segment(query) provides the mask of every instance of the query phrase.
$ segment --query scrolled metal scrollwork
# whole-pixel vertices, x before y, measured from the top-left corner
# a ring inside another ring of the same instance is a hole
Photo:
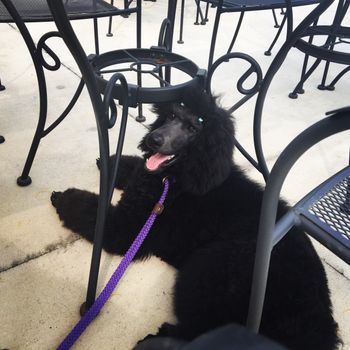
[[[123,147],[125,135],[128,116],[129,98],[129,88],[126,79],[123,74],[119,73],[115,73],[108,82],[104,92],[103,104],[105,109],[105,116],[107,116],[107,124],[108,128],[113,127],[116,121],[116,107],[112,95],[113,88],[119,80],[122,93],[119,101],[122,105],[122,113],[118,141],[116,149],[114,161],[112,164],[112,170],[110,174],[109,183],[109,201],[110,203],[113,194],[114,184],[115,184]],[[108,112],[111,107],[111,113],[115,107],[115,114],[110,117]]]
[[[122,114],[128,113],[129,100],[129,96],[128,85],[126,80],[123,74],[117,72],[112,75],[105,88],[103,102],[105,115],[107,120],[107,125],[109,129],[115,125],[117,118],[117,110],[116,105],[112,96],[114,87],[119,80],[122,90],[122,94],[120,100],[123,106],[123,110]]]
[[[212,94],[211,87],[211,82],[213,75],[216,70],[222,63],[227,62],[233,59],[242,59],[250,64],[249,68],[244,72],[238,80],[236,86],[237,89],[240,94],[245,95],[231,107],[227,109],[229,113],[233,113],[235,111],[257,93],[258,93],[263,80],[263,76],[262,71],[260,66],[256,60],[250,56],[246,54],[237,52],[233,52],[224,55],[217,60],[211,67],[208,72],[206,88],[209,93]],[[255,168],[259,170],[259,164],[233,135],[235,145],[241,153]],[[248,78],[254,74],[256,75],[256,79],[254,85],[250,88],[245,88],[244,85]]]
[[[213,75],[216,70],[222,63],[227,62],[233,59],[242,59],[250,64],[249,68],[244,72],[238,80],[236,86],[237,89],[240,94],[245,95],[241,99],[230,108],[227,110],[231,113],[235,111],[257,93],[259,90],[263,77],[262,71],[260,66],[256,60],[250,56],[246,54],[238,52],[232,52],[234,53],[229,53],[222,56],[216,61],[213,64],[210,68],[208,72],[207,80],[207,84],[206,88],[209,93],[211,93],[211,83]],[[256,75],[256,80],[254,84],[251,88],[245,88],[244,85],[249,77],[254,74]]]
[[[160,32],[159,31],[158,45],[159,47],[163,47],[168,51],[170,52],[171,50],[172,36],[172,25],[171,21],[167,18],[165,19],[164,19],[161,25]]]
[[[37,50],[42,66],[46,68],[47,70],[54,71],[58,70],[61,66],[61,62],[59,58],[54,52],[46,43],[47,40],[53,37],[57,37],[61,38],[61,34],[59,32],[53,31],[51,32],[45,33],[40,39],[37,45]],[[54,64],[51,64],[45,60],[43,53],[43,49],[47,53],[54,62]]]

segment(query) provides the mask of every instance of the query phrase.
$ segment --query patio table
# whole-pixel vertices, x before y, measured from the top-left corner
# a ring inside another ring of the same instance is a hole
[[[48,102],[47,89],[44,68],[51,71],[55,71],[59,69],[61,65],[59,57],[50,49],[46,43],[47,40],[53,37],[61,37],[57,32],[50,32],[43,34],[36,45],[25,23],[36,22],[47,22],[54,21],[46,0],[0,0],[0,23],[15,23],[21,34],[30,53],[35,69],[38,83],[39,93],[39,111],[38,122],[31,146],[21,175],[17,180],[17,184],[21,186],[26,186],[31,183],[31,179],[29,175],[30,170],[41,139],[51,132],[68,114],[75,104],[81,93],[85,83],[82,79],[70,102],[58,118],[49,126],[45,128],[47,113],[47,106]],[[120,15],[127,15],[133,13],[137,13],[137,47],[141,47],[141,6],[137,6],[120,9],[110,4],[103,0],[65,0],[64,4],[69,20],[89,19],[93,19],[94,25],[95,49],[96,54],[99,53],[98,30],[97,18],[106,17]],[[49,63],[44,59],[43,50],[52,58],[53,63]]]
[[[100,55],[97,50],[96,55],[86,56],[75,35],[68,20],[91,18],[97,20],[92,9],[96,9],[99,17],[112,15],[103,13],[104,6],[111,7],[102,0],[86,0],[92,4],[88,11],[82,11],[76,4],[87,1],[81,0],[73,1],[71,7],[67,7],[67,1],[60,0],[48,1],[50,8],[56,9],[52,16],[46,1],[38,0],[43,6],[36,9],[40,13],[35,16],[29,14],[28,6],[35,0],[0,0],[0,14],[1,22],[15,22],[18,27],[31,55],[36,70],[39,87],[40,99],[40,109],[38,125],[28,157],[21,176],[16,180],[20,186],[25,186],[31,183],[29,172],[41,138],[45,136],[57,126],[68,114],[79,97],[86,83],[95,113],[99,141],[100,157],[100,187],[99,206],[96,223],[95,235],[86,301],[81,308],[82,313],[92,304],[95,298],[105,216],[108,205],[110,201],[124,140],[128,107],[143,103],[149,103],[171,101],[178,100],[187,88],[204,88],[205,71],[200,69],[187,58],[171,53],[174,21],[176,12],[177,0],[169,0],[167,17],[162,24],[157,46],[147,49],[141,49],[141,0],[137,0],[137,6],[115,12],[121,14],[136,12],[137,16],[137,48],[111,51]],[[82,74],[82,79],[72,99],[59,118],[45,129],[47,109],[47,95],[44,68],[55,71],[59,69],[61,63],[58,57],[45,43],[50,37],[62,37],[77,63]],[[107,166],[109,155],[108,129],[113,127],[116,119],[116,113],[115,99],[119,101],[122,106],[121,124],[116,153],[116,161],[111,173]],[[24,22],[51,21],[55,21],[58,31],[46,33],[40,39],[36,46]],[[159,87],[144,88],[140,79],[136,85],[128,84],[125,79],[120,73],[126,70],[135,72],[140,76],[144,74],[157,75]],[[170,71],[179,70],[187,75],[187,81],[176,85],[170,85]],[[113,70],[113,66],[120,63],[131,63],[129,68]],[[49,64],[43,56],[43,50],[52,58],[53,63]],[[112,78],[108,81],[105,74],[113,73]],[[145,69],[142,64],[152,68]]]

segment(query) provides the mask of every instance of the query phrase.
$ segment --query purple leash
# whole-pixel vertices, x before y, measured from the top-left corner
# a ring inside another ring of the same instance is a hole
[[[150,216],[126,253],[116,270],[113,274],[103,290],[93,304],[62,342],[56,350],[61,350],[70,349],[84,331],[97,315],[105,304],[120,280],[124,273],[136,254],[150,230],[157,216],[160,215],[163,209],[163,205],[169,188],[169,182],[167,178],[163,178],[164,187],[163,192],[158,202],[155,206]]]

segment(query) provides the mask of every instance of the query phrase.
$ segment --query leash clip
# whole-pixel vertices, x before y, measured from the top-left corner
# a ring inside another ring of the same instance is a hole
[[[169,181],[169,180],[168,176],[166,176],[162,179],[162,183],[164,186],[165,182],[165,181]]]

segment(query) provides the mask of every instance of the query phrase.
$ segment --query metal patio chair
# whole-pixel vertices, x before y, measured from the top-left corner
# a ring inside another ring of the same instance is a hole
[[[213,30],[210,47],[208,63],[208,67],[211,67],[213,62],[216,42],[221,15],[225,13],[240,13],[239,19],[230,44],[227,53],[231,53],[241,27],[244,16],[246,12],[254,11],[278,9],[283,9],[287,6],[285,0],[208,0],[200,0],[207,2],[207,1],[216,5],[216,13]],[[292,22],[290,16],[290,12],[286,11],[283,18],[277,33],[273,41],[265,54],[269,55],[281,32],[284,27],[286,22]],[[291,6],[294,7],[318,4],[321,0],[291,0]],[[292,28],[293,27],[289,25],[287,27],[287,38]]]
[[[109,17],[108,30],[106,36],[110,37],[113,36],[112,30],[112,26],[113,16],[111,16]],[[134,0],[124,0],[124,9],[128,9],[133,1]],[[128,17],[130,15],[127,13],[121,15],[124,17]],[[111,0],[110,3],[113,7],[114,5],[114,0]]]
[[[350,165],[347,166],[317,187],[291,208],[289,212],[276,223],[276,216],[281,187],[288,173],[299,157],[315,144],[330,136],[343,131],[350,130],[350,106],[328,113],[329,116],[312,125],[294,139],[285,149],[278,158],[270,174],[265,160],[261,140],[261,127],[263,108],[269,87],[273,78],[282,65],[289,51],[303,36],[308,29],[322,13],[326,11],[334,0],[324,0],[293,30],[274,58],[260,86],[254,112],[254,140],[256,159],[250,156],[247,152],[243,153],[246,157],[264,177],[266,184],[260,220],[249,309],[247,321],[247,327],[254,331],[258,332],[262,315],[271,253],[273,248],[293,226],[298,226],[344,261],[350,265]],[[291,10],[291,2],[287,0],[287,12]]]
[[[172,0],[168,2],[168,16],[162,23],[157,46],[146,49],[130,49],[110,51],[99,55],[87,57],[74,32],[67,17],[62,0],[47,0],[59,32],[73,56],[80,70],[87,87],[93,107],[97,126],[100,155],[100,183],[99,198],[92,256],[86,301],[81,308],[82,314],[92,305],[95,299],[104,227],[106,215],[111,199],[118,170],[118,165],[122,151],[128,115],[128,106],[134,107],[141,103],[169,102],[179,100],[186,94],[188,89],[204,89],[205,71],[200,69],[189,59],[171,52],[172,42],[173,19],[175,15],[176,1]],[[112,168],[108,166],[110,151],[108,130],[114,126],[117,118],[115,100],[119,101],[122,110],[121,117],[121,123],[116,151],[115,163]],[[147,87],[139,84],[141,74],[153,77],[158,87]],[[170,82],[170,76],[175,70],[186,76],[186,80],[173,86]],[[127,82],[123,74],[131,72],[137,73],[137,84],[131,84]],[[123,64],[124,68],[120,68],[118,64]],[[148,69],[142,66],[152,66]],[[125,69],[125,63],[129,64]],[[111,74],[110,79],[107,74]]]
[[[48,100],[44,68],[51,71],[55,71],[59,69],[61,65],[60,59],[50,48],[47,43],[50,38],[61,36],[57,33],[53,32],[45,33],[39,40],[37,44],[35,44],[25,23],[30,22],[43,22],[54,21],[46,1],[46,0],[0,0],[0,23],[15,23],[21,34],[30,53],[36,73],[39,90],[39,102],[40,100],[38,122],[31,146],[21,175],[17,178],[17,184],[21,186],[27,186],[32,182],[29,173],[35,157],[41,139],[47,135],[66,117],[73,107],[80,95],[84,86],[84,81],[82,80],[68,105],[59,117],[50,125],[46,126]],[[95,50],[96,54],[99,54],[98,28],[97,18],[137,13],[137,20],[136,22],[137,30],[136,47],[141,47],[141,1],[125,9],[119,9],[102,0],[64,0],[64,5],[67,15],[70,20],[88,19],[93,19],[94,28]],[[42,51],[44,51],[53,59],[53,63],[46,61]]]
[[[232,59],[245,59],[250,65],[240,80],[237,85],[239,91],[245,95],[242,100],[232,106],[228,111],[233,112],[243,103],[258,92],[254,115],[253,131],[254,135],[255,157],[249,154],[239,142],[235,140],[236,147],[262,175],[267,183],[262,205],[256,251],[256,255],[247,323],[248,328],[258,333],[262,314],[269,268],[270,257],[273,248],[293,226],[298,226],[347,263],[350,264],[350,165],[346,165],[344,169],[334,175],[316,188],[291,208],[289,212],[276,223],[276,215],[280,191],[285,178],[297,159],[311,147],[331,135],[350,129],[350,106],[328,113],[329,116],[312,125],[294,139],[280,155],[270,173],[265,160],[261,139],[261,129],[263,109],[268,90],[273,78],[282,65],[291,48],[297,45],[299,41],[322,13],[326,11],[334,0],[324,0],[292,31],[286,41],[276,55],[263,79],[260,67],[255,60],[246,55],[235,52],[224,55],[215,62],[208,71],[207,90],[211,93],[211,78],[220,64],[225,64]],[[256,82],[251,89],[243,89],[243,83],[252,74],[256,74]],[[291,2],[287,0],[287,13],[292,10]]]
[[[217,6],[216,5],[213,0],[212,2],[211,2],[204,0],[195,0],[196,8],[196,18],[194,24],[195,25],[206,25],[206,24],[209,20],[208,16],[209,14],[209,7],[215,8]],[[181,3],[180,25],[179,34],[179,38],[177,42],[180,44],[184,44],[183,37],[184,14],[185,4],[185,0],[182,0]],[[280,24],[278,21],[276,11],[273,7],[272,12],[274,23],[274,28],[280,28]],[[201,1],[205,2],[205,9],[204,14],[201,7]],[[281,9],[281,14],[284,15],[285,13],[284,9]],[[270,55],[271,52],[266,51],[265,55]]]
[[[298,95],[304,93],[303,85],[321,63],[325,61],[325,65],[321,82],[317,88],[321,90],[327,90],[334,91],[335,85],[346,73],[350,71],[350,53],[343,49],[340,44],[349,44],[350,36],[350,27],[342,23],[348,12],[350,4],[350,0],[339,0],[332,24],[326,25],[320,25],[316,22],[311,26],[308,29],[295,45],[295,47],[305,54],[300,80],[293,90],[289,95],[290,98],[296,99]],[[332,81],[327,86],[326,84],[330,63],[335,63],[347,66],[342,69]],[[325,38],[324,43],[320,44],[313,43],[315,38]],[[307,70],[308,62],[310,57],[316,58],[313,63]]]
[[[287,175],[297,160],[311,147],[329,136],[343,131],[350,130],[350,106],[328,113],[329,116],[316,123],[297,136],[285,149],[278,158],[272,170],[267,182],[262,205],[257,246],[250,305],[247,324],[250,329],[258,331],[262,315],[271,254],[274,247],[294,226],[298,226],[348,264],[350,264],[350,165],[347,166],[317,187],[290,209],[288,213],[276,222],[277,209],[282,185]]]

